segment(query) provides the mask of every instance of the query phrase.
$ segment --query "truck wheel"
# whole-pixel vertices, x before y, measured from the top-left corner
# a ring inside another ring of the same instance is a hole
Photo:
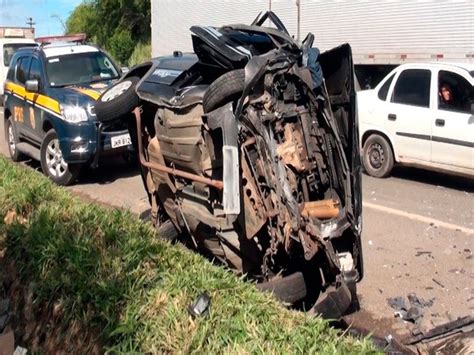
[[[131,113],[133,109],[139,105],[139,98],[135,91],[136,86],[140,79],[139,77],[132,76],[116,84],[104,92],[98,99],[95,108],[96,115],[98,120],[103,122],[110,121],[121,118]]]
[[[210,112],[226,103],[239,99],[242,93],[244,87],[245,73],[243,68],[225,73],[213,82],[211,84],[204,95],[203,100],[203,109],[205,113]]]
[[[42,143],[40,153],[42,172],[57,184],[60,185],[65,186],[69,185],[75,181],[79,174],[81,165],[77,164],[69,164],[65,162],[60,149],[58,137],[53,128],[47,132]]]
[[[10,116],[6,122],[6,129],[8,145],[9,153],[10,156],[13,161],[16,162],[20,161],[23,157],[23,154],[19,151],[17,147],[18,141],[18,137],[11,117]]]
[[[367,140],[364,145],[363,152],[363,161],[366,172],[371,176],[379,178],[384,178],[389,176],[394,164],[394,158],[392,148],[385,138],[377,134],[372,134]]]

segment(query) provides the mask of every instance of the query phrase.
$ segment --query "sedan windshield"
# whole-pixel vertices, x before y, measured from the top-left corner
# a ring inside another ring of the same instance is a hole
[[[62,86],[86,84],[99,81],[114,79],[119,77],[118,71],[110,59],[103,52],[90,52],[86,53],[78,53],[47,58],[46,69],[51,87],[57,87]]]

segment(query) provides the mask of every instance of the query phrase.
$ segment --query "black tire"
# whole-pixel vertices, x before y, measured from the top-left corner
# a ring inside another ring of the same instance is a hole
[[[122,118],[130,114],[134,108],[139,105],[139,98],[135,91],[135,88],[140,79],[139,77],[132,76],[121,81],[111,87],[102,94],[98,99],[95,106],[95,110],[98,121],[105,122]],[[120,87],[125,87],[123,92],[118,91],[117,96],[114,96],[113,91]]]
[[[372,134],[365,142],[363,150],[363,161],[366,172],[371,176],[379,178],[384,178],[389,176],[394,164],[394,158],[392,149],[388,141],[383,137],[377,134]]]
[[[19,151],[17,146],[19,141],[18,137],[13,121],[11,117],[9,117],[5,123],[6,127],[5,125],[6,138],[8,146],[9,154],[12,160],[12,161],[16,162],[21,161],[24,157],[24,155]]]
[[[166,240],[172,242],[178,238],[179,234],[178,230],[176,228],[170,220],[168,220],[156,227],[156,233],[158,238],[162,240]]]
[[[211,84],[204,95],[203,100],[203,109],[205,113],[212,111],[228,102],[235,101],[240,98],[244,87],[245,75],[244,69],[239,69],[225,73],[213,82]]]
[[[50,129],[46,134],[41,145],[40,153],[42,172],[58,185],[66,186],[71,184],[76,181],[81,169],[81,164],[69,164],[64,161],[62,154],[59,148],[59,142],[58,137],[54,129]],[[57,168],[59,164],[59,170]]]
[[[261,291],[274,293],[272,294],[281,301],[292,304],[303,299],[307,296],[307,290],[305,281],[302,272],[296,272],[285,277],[267,282],[258,284],[255,286]]]

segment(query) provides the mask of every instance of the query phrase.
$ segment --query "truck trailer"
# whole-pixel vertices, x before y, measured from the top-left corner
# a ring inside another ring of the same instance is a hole
[[[281,18],[295,39],[304,40],[300,37],[309,32],[315,34],[315,46],[324,51],[344,42],[351,44],[357,76],[362,87],[372,87],[397,65],[410,62],[423,62],[432,61],[474,63],[474,8],[472,0],[441,1],[363,0],[358,1],[346,0],[333,1],[317,0],[177,0],[151,0],[152,22],[152,53],[154,57],[171,53],[175,51],[192,52],[192,44],[189,29],[192,25],[220,26],[224,23],[237,23],[250,24],[260,11],[272,10]]]
[[[6,78],[10,62],[13,55],[19,48],[27,46],[35,46],[36,44],[34,40],[34,28],[26,27],[0,27],[0,104],[3,105],[3,90],[4,82]]]

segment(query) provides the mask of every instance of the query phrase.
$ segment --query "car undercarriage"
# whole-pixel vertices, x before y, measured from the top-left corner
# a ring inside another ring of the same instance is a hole
[[[339,318],[353,300],[355,285],[363,276],[361,241],[361,197],[359,151],[351,53],[349,45],[344,45],[308,61],[312,37],[301,45],[292,40],[279,20],[269,12],[249,26],[235,25],[218,28],[193,27],[193,41],[196,54],[157,58],[133,69],[121,82],[135,77],[134,94],[139,98],[133,102],[134,114],[131,118],[130,133],[139,153],[143,181],[149,196],[154,222],[162,238],[178,239],[247,278],[256,281],[259,289],[271,291],[283,301],[329,318]],[[263,21],[272,19],[278,29],[262,27]],[[322,69],[324,81],[315,80],[315,71]],[[105,105],[115,104],[113,99]]]

